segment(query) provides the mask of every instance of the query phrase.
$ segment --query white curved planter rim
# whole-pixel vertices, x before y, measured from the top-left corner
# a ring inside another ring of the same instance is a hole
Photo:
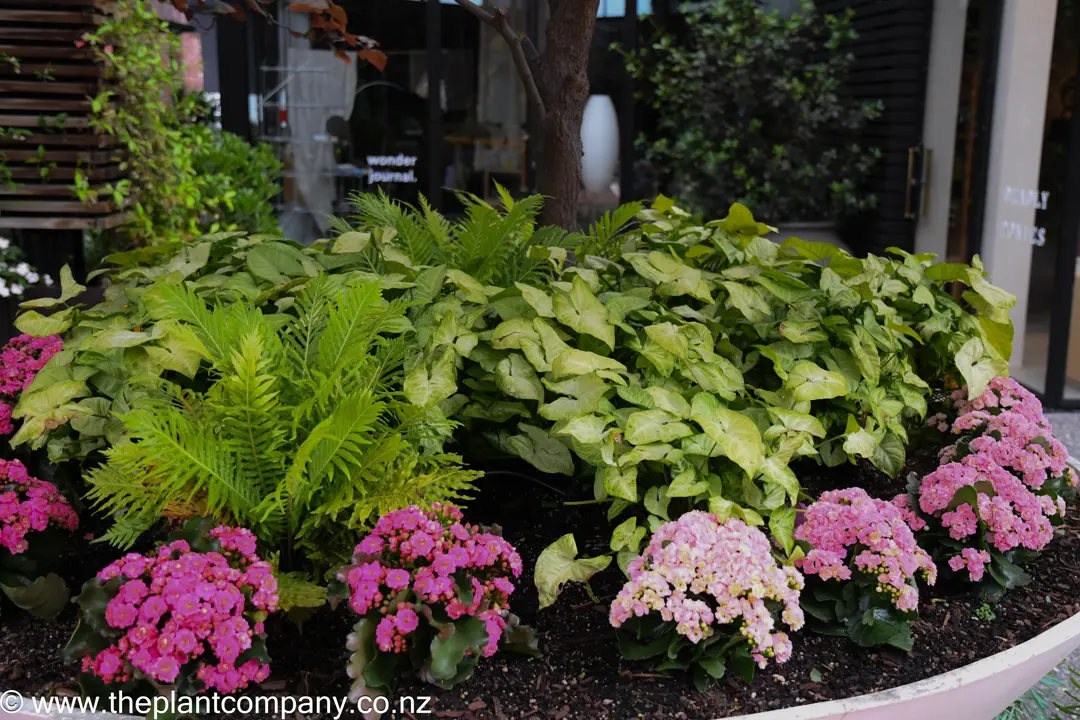
[[[1074,615],[1030,640],[1007,650],[955,670],[917,682],[870,694],[736,717],[750,720],[991,720],[1065,658],[1080,645],[1080,615]],[[47,716],[31,712],[32,701],[27,699],[22,712],[12,713],[0,709],[0,719],[33,720]],[[96,718],[114,720],[128,717],[103,713],[93,715],[73,713],[66,716],[72,718]],[[60,717],[59,712],[48,717]]]
[[[870,694],[839,700],[821,702],[738,717],[751,720],[991,720],[1038,681],[1080,645],[1080,615],[1074,615],[1030,640],[964,667],[917,682]]]

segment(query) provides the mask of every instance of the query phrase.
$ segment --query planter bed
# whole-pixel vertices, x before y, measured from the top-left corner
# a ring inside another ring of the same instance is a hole
[[[596,505],[565,507],[561,496],[542,486],[495,472],[481,484],[482,493],[468,513],[476,521],[502,524],[506,537],[516,544],[526,562],[521,591],[515,595],[515,610],[537,630],[544,656],[533,660],[503,652],[480,663],[473,679],[448,692],[409,679],[399,688],[403,695],[434,696],[435,717],[471,720],[524,718],[604,718],[699,719],[741,716],[875,693],[947,673],[1016,646],[1080,612],[1080,524],[1073,517],[1045,553],[1028,567],[1033,583],[1009,593],[992,609],[997,618],[988,622],[975,616],[981,601],[944,584],[924,591],[919,620],[913,623],[914,650],[907,654],[888,649],[863,650],[844,638],[816,635],[806,630],[793,634],[794,650],[789,663],[771,664],[750,685],[734,678],[715,683],[704,693],[695,692],[684,676],[655,673],[645,664],[622,660],[607,615],[608,605],[622,583],[616,568],[593,578],[594,602],[581,585],[569,585],[554,606],[537,614],[535,593],[528,586],[536,556],[551,541],[574,528],[584,554],[604,552],[607,541],[607,523]],[[344,640],[353,619],[348,612],[323,610],[298,630],[284,621],[269,629],[273,676],[255,694],[343,696],[349,691]],[[0,687],[29,695],[71,694],[75,687],[75,669],[61,664],[58,654],[75,626],[74,607],[50,624],[15,610],[6,611],[0,631]],[[865,464],[821,473],[805,466],[801,478],[809,491],[818,483],[860,484],[882,495],[901,491],[902,480],[889,481]],[[61,570],[75,588],[117,554],[111,548],[87,543],[68,552]],[[859,698],[861,704],[885,702],[919,692],[916,688],[882,698]],[[924,472],[931,461],[926,455],[909,462],[908,470]],[[961,680],[952,677],[926,687],[934,690]],[[833,717],[811,708],[797,717]]]

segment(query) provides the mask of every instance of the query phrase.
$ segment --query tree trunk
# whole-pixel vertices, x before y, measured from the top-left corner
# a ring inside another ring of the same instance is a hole
[[[583,152],[580,135],[585,107],[589,96],[588,65],[591,44],[600,0],[552,0],[544,51],[537,64],[537,83],[544,102],[544,110],[538,124],[537,189],[546,199],[541,221],[545,224],[572,230],[577,229],[577,207],[581,181],[581,163]]]

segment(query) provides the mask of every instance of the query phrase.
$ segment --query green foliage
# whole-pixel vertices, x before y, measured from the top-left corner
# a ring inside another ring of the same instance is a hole
[[[348,557],[361,531],[386,511],[407,505],[459,501],[479,474],[461,469],[458,458],[422,450],[433,425],[446,423],[436,412],[432,418],[396,401],[394,393],[406,344],[400,335],[408,330],[403,301],[386,302],[376,282],[349,284],[323,276],[312,280],[296,298],[294,314],[266,315],[245,302],[210,306],[189,287],[159,283],[143,297],[156,329],[167,321],[184,332],[188,350],[209,363],[211,384],[197,392],[175,383],[162,383],[145,405],[120,416],[127,438],[105,451],[106,462],[86,475],[88,501],[117,519],[102,539],[127,548],[162,517],[208,516],[254,529],[262,542],[281,549],[283,566],[320,569]]]
[[[861,647],[888,645],[907,652],[912,649],[910,621],[915,617],[915,613],[905,613],[897,609],[894,603],[874,590],[876,578],[856,572],[851,579],[841,583],[815,583],[812,589],[803,592],[800,604],[806,614],[808,628],[822,634],[846,636]]]
[[[715,217],[734,199],[776,222],[835,219],[874,206],[874,197],[861,191],[861,183],[879,156],[878,150],[866,150],[853,141],[867,122],[880,114],[880,103],[846,100],[843,86],[855,57],[839,48],[854,37],[850,11],[845,15],[823,15],[807,0],[789,18],[763,8],[759,0],[729,0],[703,3],[680,17],[686,28],[658,29],[655,37],[627,59],[629,70],[643,88],[639,97],[658,114],[655,129],[638,141],[659,174],[662,186],[698,212]]]
[[[54,566],[65,545],[65,533],[55,528],[33,533],[33,539],[26,551],[17,555],[0,551],[0,590],[15,606],[43,619],[52,620],[63,610],[69,600],[69,591],[63,578],[49,571]]]
[[[224,133],[220,136],[197,120],[202,111],[199,98],[184,91],[180,40],[158,16],[150,0],[119,0],[112,16],[83,39],[105,69],[105,89],[92,99],[91,125],[98,133],[116,137],[127,154],[128,178],[94,187],[83,173],[76,173],[75,192],[85,202],[108,200],[131,211],[133,217],[119,229],[127,244],[144,245],[158,242],[184,240],[206,233],[242,227],[251,231],[274,230],[273,211],[267,201],[277,193],[276,179],[282,169],[268,147],[249,148],[237,137]]]
[[[785,548],[791,545],[790,509],[800,497],[800,486],[788,463],[799,457],[816,457],[830,466],[864,457],[893,476],[903,467],[908,428],[922,420],[933,383],[966,381],[981,390],[979,366],[1004,373],[1008,348],[993,340],[1010,336],[1006,312],[1013,299],[987,283],[979,267],[943,272],[926,257],[897,252],[896,257],[856,259],[834,247],[793,240],[781,248],[758,235],[768,230],[737,204],[725,219],[701,227],[663,198],[610,258],[584,256],[572,267],[561,250],[533,249],[553,272],[550,281],[504,287],[485,285],[463,273],[448,273],[453,292],[414,318],[421,351],[406,363],[405,395],[414,403],[458,417],[497,448],[549,473],[576,474],[578,463],[593,476],[596,500],[608,503],[612,520],[629,511],[652,528],[696,506],[758,526],[779,513],[770,526]],[[972,316],[943,287],[953,278],[966,281],[986,312]],[[561,575],[541,580],[546,593],[564,579]]]
[[[199,230],[203,233],[241,229],[253,233],[274,233],[278,231],[278,224],[274,208],[268,201],[280,192],[279,181],[283,167],[268,144],[251,145],[238,136],[228,132],[216,133],[208,128],[203,128],[194,146],[192,162],[199,183],[215,203],[205,209],[199,220]]]
[[[456,222],[450,222],[432,209],[422,197],[419,210],[381,194],[353,194],[352,203],[357,212],[353,219],[361,230],[381,232],[386,243],[407,256],[388,255],[389,271],[393,272],[393,265],[448,267],[464,272],[483,285],[509,285],[519,281],[526,282],[544,272],[543,263],[528,252],[533,247],[566,247],[580,239],[557,228],[535,226],[542,204],[542,198],[536,195],[515,201],[503,187],[496,185],[504,209],[500,210],[472,195],[461,192],[458,197],[465,210],[464,218]],[[352,230],[347,224],[341,229]]]

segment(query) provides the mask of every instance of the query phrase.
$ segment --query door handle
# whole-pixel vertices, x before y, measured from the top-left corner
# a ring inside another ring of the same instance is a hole
[[[908,150],[907,174],[905,186],[905,204],[904,219],[916,219],[917,215],[916,205],[918,198],[917,191],[921,183],[919,178],[921,166],[922,146],[910,146]]]

